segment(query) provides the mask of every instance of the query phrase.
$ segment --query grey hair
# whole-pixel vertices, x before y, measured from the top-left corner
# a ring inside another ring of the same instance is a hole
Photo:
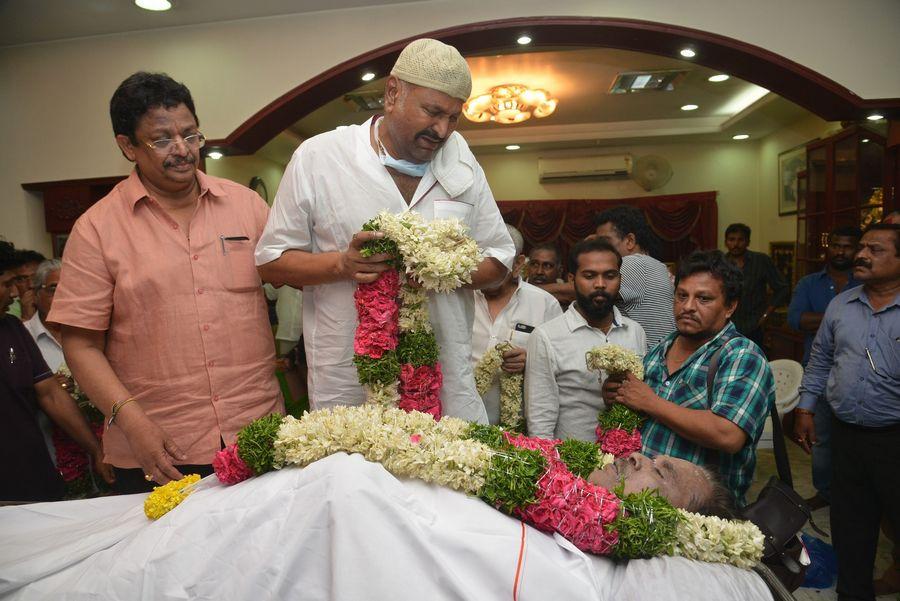
[[[509,234],[514,244],[515,249],[515,253],[517,256],[522,254],[524,247],[524,239],[522,235],[518,229],[511,225],[507,224],[506,226]]]
[[[36,289],[44,285],[50,274],[61,269],[62,264],[59,259],[50,259],[42,262],[36,270],[32,278],[32,284]]]
[[[692,495],[687,510],[702,515],[719,517],[725,519],[733,519],[737,513],[733,496],[730,490],[719,478],[716,473],[704,466],[697,466],[711,485],[711,490],[707,496]]]

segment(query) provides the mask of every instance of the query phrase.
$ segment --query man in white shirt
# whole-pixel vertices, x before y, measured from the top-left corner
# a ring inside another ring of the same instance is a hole
[[[427,220],[456,217],[466,225],[485,257],[473,275],[470,287],[447,294],[430,294],[429,314],[441,352],[443,414],[487,424],[485,406],[476,392],[470,363],[474,289],[496,285],[513,265],[514,249],[483,172],[462,137],[455,130],[463,104],[471,92],[471,76],[464,58],[453,48],[435,40],[421,39],[409,44],[400,55],[385,85],[385,115],[374,117],[362,125],[339,128],[306,140],[296,151],[286,171],[256,251],[256,261],[264,281],[304,288],[303,326],[309,371],[309,392],[313,409],[364,402],[365,398],[353,361],[353,337],[358,322],[352,293],[358,283],[372,282],[389,267],[387,255],[360,256],[363,243],[382,236],[380,232],[361,232],[361,226],[382,211],[417,211]]]
[[[23,323],[35,341],[50,370],[55,374],[64,362],[63,350],[60,341],[60,325],[53,323],[47,323],[46,318],[49,313],[60,276],[61,263],[57,258],[40,263],[33,276],[31,282],[34,290],[36,311],[32,317]]]
[[[647,347],[644,329],[636,322],[622,315],[614,303],[619,291],[622,256],[607,242],[597,238],[581,241],[572,249],[570,257],[570,276],[574,281],[576,299],[564,314],[536,328],[528,343],[528,361],[525,373],[525,412],[529,435],[547,438],[595,440],[598,412],[605,407],[600,390],[607,374],[598,375],[587,369],[585,353],[592,348],[606,344],[616,344],[643,356]]]
[[[518,275],[526,259],[522,253],[524,242],[522,235],[516,228],[506,225],[515,246],[516,258],[513,268],[499,286],[475,292],[475,317],[473,330],[471,364],[474,368],[488,350],[503,342],[510,342],[514,347],[503,354],[502,370],[511,374],[524,373],[527,358],[526,345],[532,331],[538,326],[562,314],[559,304],[552,295],[522,280]],[[496,425],[500,420],[500,391],[499,378],[495,378],[489,390],[482,396],[490,423]]]

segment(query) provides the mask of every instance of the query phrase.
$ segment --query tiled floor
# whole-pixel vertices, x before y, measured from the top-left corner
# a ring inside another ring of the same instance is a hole
[[[809,457],[794,444],[788,442],[787,446],[795,490],[806,499],[815,494],[811,478],[811,466]],[[751,500],[756,498],[759,491],[771,476],[777,473],[772,449],[759,449],[757,466],[754,481],[747,496]],[[793,596],[799,601],[833,601],[837,599],[834,587],[822,590],[805,588],[797,589]],[[875,574],[880,575],[891,562],[891,543],[882,536],[877,553]],[[826,507],[813,512],[813,519],[818,527],[830,535],[829,508]],[[879,597],[877,601],[900,601],[900,595],[888,595]],[[820,536],[807,526],[806,532],[813,536]],[[830,544],[830,539],[823,540]]]

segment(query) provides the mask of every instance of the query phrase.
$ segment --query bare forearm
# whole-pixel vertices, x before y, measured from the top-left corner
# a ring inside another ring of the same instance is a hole
[[[477,290],[478,289],[488,288],[498,285],[505,277],[509,270],[499,261],[491,256],[482,261],[476,270],[472,275],[472,282],[464,287]]]
[[[743,445],[746,439],[746,434],[736,425],[730,421],[707,410],[699,410],[682,407],[658,397],[658,401],[646,409],[646,413],[652,418],[668,427],[680,436],[704,447],[735,454]]]
[[[305,286],[332,283],[346,278],[341,271],[341,252],[315,253],[297,250],[290,250],[283,253],[279,258],[273,261],[257,267],[262,280],[277,286],[286,284],[296,288],[301,288]]]
[[[43,381],[36,386],[38,397],[38,404],[51,420],[75,441],[82,448],[89,453],[97,455],[100,451],[99,444],[86,420],[69,394],[64,391],[53,377]]]
[[[95,406],[105,415],[109,414],[114,403],[128,398],[130,394],[113,370],[104,352],[102,344],[98,339],[95,343],[102,346],[95,346],[63,325],[63,348],[66,362],[79,386],[87,395]],[[88,335],[96,339],[95,335]],[[102,336],[103,332],[97,333]]]
[[[824,313],[805,312],[801,314],[799,322],[799,330],[806,332],[813,332],[817,331],[821,323]]]

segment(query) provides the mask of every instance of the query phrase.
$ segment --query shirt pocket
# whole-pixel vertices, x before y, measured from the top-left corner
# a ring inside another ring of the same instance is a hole
[[[461,200],[445,199],[434,201],[434,213],[435,219],[447,219],[454,218],[459,220],[464,223],[468,224],[474,207],[470,204]]]
[[[223,235],[219,237],[220,247],[223,257],[223,265],[224,271],[222,279],[223,286],[229,291],[238,292],[243,292],[256,290],[262,285],[255,265],[254,252],[255,248],[248,236],[227,236]]]
[[[527,348],[530,333],[520,331],[513,329],[511,334],[510,341],[513,346],[518,347]]]

